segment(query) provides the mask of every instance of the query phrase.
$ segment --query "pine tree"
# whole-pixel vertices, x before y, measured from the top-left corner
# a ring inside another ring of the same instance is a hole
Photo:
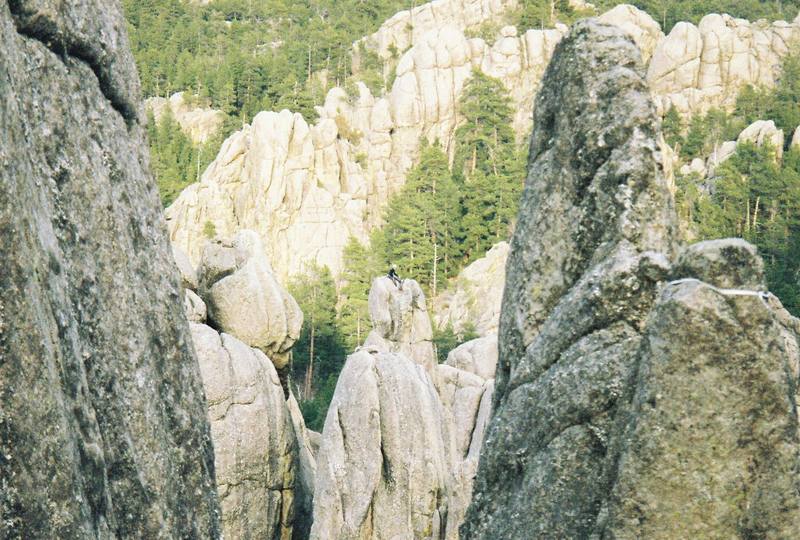
[[[293,350],[292,359],[292,374],[294,380],[303,382],[299,395],[301,400],[312,399],[320,381],[324,381],[331,375],[338,375],[346,355],[343,342],[337,325],[336,314],[337,294],[332,274],[328,268],[310,265],[304,273],[294,278],[289,285],[289,291],[297,301],[304,315],[304,322],[301,334]]]
[[[662,123],[662,131],[666,142],[673,148],[679,148],[683,142],[682,131],[683,133],[683,123],[679,113],[673,104],[667,112]]]
[[[345,344],[346,350],[351,351],[362,344],[371,329],[371,323],[368,304],[368,296],[373,279],[386,272],[386,262],[381,258],[382,249],[379,231],[373,235],[370,247],[363,245],[356,239],[351,237],[344,250],[344,269],[341,276],[339,325]]]
[[[445,279],[451,275],[455,268],[454,260],[458,255],[457,235],[459,230],[458,222],[461,214],[458,202],[459,194],[450,171],[447,158],[438,143],[431,145],[422,140],[420,161],[408,174],[406,184],[399,194],[390,201],[386,216],[385,238],[386,258],[398,266],[401,273],[418,281],[433,295],[437,293]]]
[[[463,243],[465,264],[480,257],[496,242],[507,238],[516,215],[524,178],[522,156],[516,151],[515,136],[512,127],[513,114],[508,93],[500,81],[477,72],[466,85],[457,110],[464,120],[455,133],[456,143],[453,171],[457,178],[462,196],[463,213],[461,239]]]

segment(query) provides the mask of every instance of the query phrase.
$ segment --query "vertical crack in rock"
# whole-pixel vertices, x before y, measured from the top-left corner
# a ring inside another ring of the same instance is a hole
[[[129,63],[126,36],[118,29],[121,23],[113,21],[114,16],[121,22],[121,13],[116,3],[96,7],[93,2],[85,2],[77,7],[84,13],[73,13],[49,0],[7,0],[17,32],[21,35],[40,42],[62,60],[69,57],[88,65],[97,78],[100,90],[115,110],[129,123],[137,121],[139,81]],[[81,26],[89,21],[80,20],[81,15],[90,15],[99,21],[98,35],[83,33],[87,30]],[[102,38],[111,38],[112,43],[121,42],[123,46],[120,52],[107,50],[108,44],[101,42]],[[121,72],[126,75],[122,80],[118,78]]]

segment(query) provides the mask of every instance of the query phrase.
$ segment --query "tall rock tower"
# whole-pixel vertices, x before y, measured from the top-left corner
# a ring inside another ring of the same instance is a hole
[[[617,28],[590,20],[577,23],[557,48],[537,100],[527,182],[509,258],[500,326],[498,364],[494,408],[479,465],[474,494],[461,534],[463,539],[584,538],[792,538],[800,536],[800,471],[796,394],[798,371],[797,323],[766,290],[762,263],[753,247],[739,239],[708,242],[681,249],[676,244],[676,220],[658,142],[658,126],[637,46]]]
[[[139,109],[139,84],[118,2],[97,0],[13,0],[0,2],[0,311],[0,538],[214,538],[220,535],[219,508],[214,481],[214,459],[202,386],[156,190],[151,176]]]

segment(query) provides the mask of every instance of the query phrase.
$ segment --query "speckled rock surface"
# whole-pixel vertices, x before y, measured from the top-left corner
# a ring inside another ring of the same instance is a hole
[[[798,322],[764,291],[764,267],[754,247],[738,239],[704,242],[679,251],[670,190],[658,148],[655,115],[644,80],[638,52],[618,30],[591,20],[578,23],[557,50],[538,97],[528,180],[509,258],[499,337],[500,353],[494,402],[471,503],[461,533],[461,538],[593,538],[794,538],[800,533],[800,448],[796,402],[798,375]]]
[[[214,481],[214,459],[202,383],[183,308],[183,298],[147,156],[139,112],[139,86],[118,2],[17,0],[0,4],[0,289],[0,538],[100,538],[219,537],[219,506]]]

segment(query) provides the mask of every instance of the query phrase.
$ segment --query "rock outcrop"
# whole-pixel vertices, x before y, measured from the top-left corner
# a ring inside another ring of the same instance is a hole
[[[800,42],[800,20],[789,23],[780,20],[769,25],[762,21],[750,22],[727,15],[711,14],[703,18],[697,26],[686,22],[677,23],[670,33],[656,48],[649,66],[647,79],[655,95],[658,108],[663,112],[673,106],[681,113],[703,113],[712,108],[728,108],[734,105],[739,91],[745,85],[772,86],[780,70],[782,58]]]
[[[276,371],[284,367],[287,355],[297,336],[303,318],[295,301],[276,281],[263,254],[257,235],[251,231],[243,231],[232,240],[207,244],[196,290],[186,289],[185,309],[190,322],[193,341],[198,357],[207,398],[222,516],[223,533],[226,538],[307,538],[310,530],[316,466],[311,443],[297,402]],[[185,283],[198,274],[177,248],[174,253]],[[210,319],[206,313],[206,305],[197,293],[201,294],[215,306]],[[260,350],[246,343],[244,338],[267,345]],[[205,323],[222,327],[221,333]],[[238,337],[227,331],[242,332]]]
[[[378,278],[373,283],[369,301],[374,329],[362,347],[349,357],[341,374],[326,419],[318,455],[314,505],[314,522],[311,537],[316,539],[443,538],[457,540],[459,527],[468,503],[486,423],[490,414],[494,372],[497,360],[496,338],[491,337],[464,345],[451,352],[447,364],[435,365],[430,337],[430,321],[424,306],[424,297],[415,280],[404,280],[402,291],[386,278]]]
[[[717,168],[734,155],[739,144],[746,142],[754,144],[759,147],[769,144],[775,152],[775,158],[780,161],[783,157],[784,132],[776,127],[774,121],[759,120],[752,123],[741,132],[735,141],[726,141],[722,143],[706,159],[695,158],[689,163],[683,165],[678,171],[684,175],[694,174],[702,178],[714,179]]]
[[[349,357],[341,374],[326,418],[317,464],[317,477],[311,538],[322,540],[358,538],[370,539],[389,538],[439,538],[444,529],[451,478],[451,465],[448,427],[440,401],[426,369],[400,354],[367,351],[363,349]]]
[[[448,25],[452,26],[462,32],[486,23],[502,22],[503,17],[518,6],[518,0],[436,0],[410,9],[399,12],[382,24],[376,32],[356,42],[353,53],[358,58],[360,48],[364,47],[373,52],[385,61],[392,59],[394,55],[403,53],[416,44],[427,34]]]
[[[262,352],[225,333],[219,335],[213,328],[200,324],[192,324],[192,336],[199,360],[208,402],[208,408],[215,451],[217,482],[222,508],[223,533],[225,538],[291,538],[294,513],[294,491],[297,476],[297,442],[278,375],[270,359]]]
[[[449,288],[435,298],[432,303],[433,321],[437,328],[444,328],[451,326],[456,333],[472,330],[482,336],[497,332],[503,291],[505,282],[505,268],[510,245],[505,241],[497,244],[482,257],[464,268],[450,284]]]
[[[676,219],[657,141],[655,106],[651,103],[638,50],[618,29],[590,20],[578,23],[557,50],[538,97],[528,176],[519,220],[511,245],[499,336],[500,352],[494,406],[462,538],[671,538],[682,536],[743,538],[771,536],[789,538],[800,535],[799,443],[795,396],[798,376],[797,324],[764,290],[763,266],[754,248],[742,240],[720,240],[678,250]]]
[[[459,28],[446,24],[427,33],[399,59],[396,79],[390,92],[382,97],[373,96],[365,84],[357,84],[357,95],[350,96],[341,88],[333,88],[318,111],[321,120],[312,127],[299,115],[288,111],[259,113],[250,125],[229,137],[199,183],[189,186],[166,212],[173,242],[197,264],[210,225],[222,236],[231,236],[242,228],[258,231],[280,278],[299,273],[308,262],[329,267],[335,276],[341,272],[343,249],[351,235],[365,242],[371,229],[380,224],[385,203],[404,185],[406,171],[414,164],[422,136],[450,148],[459,119],[455,107],[464,85],[475,69],[501,79],[510,91],[517,113],[513,124],[520,135],[530,129],[530,112],[539,80],[553,49],[567,28],[530,30],[521,36],[510,26],[492,46],[481,39],[467,39]]]
[[[434,373],[436,357],[432,341],[433,335],[424,292],[416,281],[411,279],[403,280],[401,287],[396,286],[388,276],[374,279],[370,290],[368,302],[373,329],[365,340],[364,347],[380,352],[401,354],[424,368],[430,373]]]
[[[285,368],[289,360],[289,351],[299,337],[303,321],[303,315],[296,301],[283,287],[277,279],[266,256],[258,235],[254,231],[242,230],[232,240],[220,240],[206,243],[199,268],[199,292],[208,307],[208,317],[215,327],[232,335],[267,354],[278,370]]]
[[[178,274],[171,262],[170,249],[154,182],[150,176],[139,103],[139,84],[118,2],[22,0],[0,3],[0,315],[0,538],[141,538],[180,537],[215,538],[220,534],[219,505],[215,486],[213,452],[202,384],[182,303]]]
[[[750,142],[758,146],[762,146],[768,144],[775,150],[777,159],[781,159],[783,153],[784,137],[784,132],[776,127],[774,121],[770,120],[768,121],[760,120],[753,123],[740,133],[736,143]]]
[[[202,144],[207,142],[218,132],[225,120],[225,116],[222,111],[188,103],[183,92],[174,93],[170,98],[156,97],[145,99],[145,109],[152,111],[155,122],[160,122],[169,111],[184,133],[196,144]]]

